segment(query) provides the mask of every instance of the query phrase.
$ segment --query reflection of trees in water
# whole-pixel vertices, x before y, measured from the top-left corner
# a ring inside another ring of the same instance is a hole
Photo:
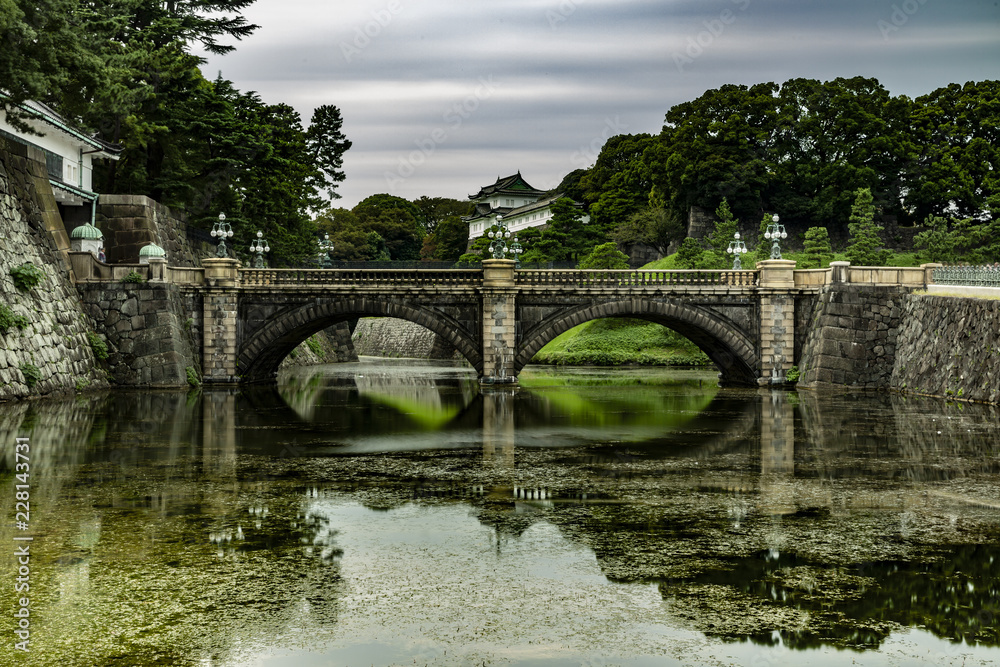
[[[923,627],[940,637],[970,644],[1000,646],[1000,577],[1000,547],[984,545],[963,545],[924,555],[924,559],[913,562],[896,561],[865,563],[845,568],[835,568],[787,553],[762,552],[745,559],[724,559],[727,567],[712,570],[691,578],[680,586],[671,582],[661,583],[661,593],[667,598],[683,594],[688,585],[723,585],[762,601],[766,606],[787,607],[809,612],[809,625],[804,628],[780,628],[783,644],[798,649],[814,648],[831,643],[846,646],[877,647],[898,627]],[[769,633],[749,635],[757,643],[772,644],[776,640]]]
[[[821,397],[811,391],[798,394],[801,401],[802,436],[797,444],[796,459],[800,466],[799,474],[814,474],[826,477],[868,475],[923,482],[951,480],[967,477],[975,473],[999,474],[1000,434],[994,426],[1000,422],[1000,409],[996,406],[947,402],[940,399],[876,393]]]

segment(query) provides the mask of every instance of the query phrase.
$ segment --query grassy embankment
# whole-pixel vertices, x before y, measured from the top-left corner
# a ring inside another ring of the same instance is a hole
[[[555,338],[538,352],[533,359],[534,363],[565,365],[650,365],[675,366],[710,365],[710,360],[695,345],[679,334],[658,324],[636,319],[603,319],[581,324]],[[914,253],[894,253],[886,264],[890,266],[918,266],[920,262]],[[641,267],[645,269],[676,269],[676,255],[671,255]],[[806,268],[805,256],[799,253],[784,253],[783,258],[796,260],[799,267]],[[836,253],[831,261],[847,260],[843,253]],[[749,269],[754,263],[749,261],[745,263]]]

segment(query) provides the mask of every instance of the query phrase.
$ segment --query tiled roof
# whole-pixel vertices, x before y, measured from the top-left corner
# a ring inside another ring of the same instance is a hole
[[[477,194],[468,196],[470,200],[474,200],[481,199],[496,194],[507,194],[534,195],[539,196],[543,195],[545,191],[536,189],[528,184],[521,176],[519,172],[516,174],[502,178],[498,177],[496,182],[492,185],[482,187]]]

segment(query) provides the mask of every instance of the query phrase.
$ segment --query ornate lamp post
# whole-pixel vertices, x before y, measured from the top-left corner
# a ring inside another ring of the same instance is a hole
[[[772,224],[768,225],[765,234],[765,239],[773,239],[773,243],[771,251],[770,259],[781,259],[781,254],[779,244],[779,239],[787,238],[787,234],[783,225],[778,224],[779,217],[776,213],[772,218]]]
[[[507,251],[506,239],[510,238],[511,234],[505,223],[504,224],[502,215],[496,215],[496,223],[489,229],[488,236],[492,241],[489,248],[494,259],[505,259]]]
[[[254,268],[262,269],[263,268],[267,268],[263,255],[265,252],[269,252],[270,248],[266,240],[262,240],[263,233],[259,231],[256,234],[256,239],[251,243],[250,248],[251,254],[256,253],[256,257],[254,263]]]
[[[517,237],[515,233],[514,239],[510,247],[510,251],[514,254],[515,264],[515,269],[520,269],[520,255],[523,254],[524,250],[522,246],[519,242]]]
[[[324,238],[318,241],[319,250],[318,253],[318,259],[320,267],[325,269],[332,268],[332,262],[330,258],[329,253],[333,251],[334,245],[329,239],[329,234],[324,234]]]
[[[226,258],[228,257],[225,239],[233,237],[233,232],[230,224],[225,222],[226,218],[225,213],[220,213],[217,222],[215,223],[211,232],[211,237],[218,238],[219,242],[216,258]]]
[[[740,238],[739,232],[734,233],[734,240],[729,242],[729,245],[726,252],[734,256],[733,270],[742,270],[741,261],[740,256],[748,251],[745,244]]]

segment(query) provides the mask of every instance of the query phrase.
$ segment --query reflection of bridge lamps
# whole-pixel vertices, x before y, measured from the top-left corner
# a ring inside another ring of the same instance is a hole
[[[520,269],[520,255],[523,254],[524,250],[518,240],[517,236],[515,234],[513,242],[510,247],[511,252],[514,254],[515,264],[515,269]]]
[[[495,224],[490,229],[488,233],[488,237],[493,240],[490,245],[489,249],[494,259],[505,259],[507,250],[506,239],[509,239],[511,235],[501,215],[497,215]]]
[[[257,238],[251,242],[250,249],[251,254],[256,253],[257,255],[254,262],[254,268],[260,269],[267,268],[266,263],[263,257],[263,254],[270,251],[270,248],[266,240],[261,239],[263,235],[261,231],[256,232]]]
[[[214,225],[213,229],[210,233],[213,238],[218,238],[219,242],[216,258],[228,258],[225,238],[231,238],[234,234],[230,224],[225,222],[227,216],[223,213],[219,213],[218,220]]]
[[[783,239],[788,236],[783,225],[778,224],[779,217],[776,213],[772,218],[772,224],[767,227],[765,234],[765,239],[773,239],[773,243],[771,251],[770,259],[781,259],[781,254],[779,244],[779,239]]]
[[[742,270],[741,262],[740,258],[741,254],[746,253],[747,249],[745,244],[741,239],[738,230],[734,235],[734,240],[729,242],[729,245],[726,251],[728,253],[734,255],[733,270]]]
[[[329,239],[329,234],[324,234],[324,238],[318,241],[319,250],[318,255],[318,259],[320,267],[325,269],[332,268],[332,262],[330,258],[330,254],[334,248],[334,244]]]

